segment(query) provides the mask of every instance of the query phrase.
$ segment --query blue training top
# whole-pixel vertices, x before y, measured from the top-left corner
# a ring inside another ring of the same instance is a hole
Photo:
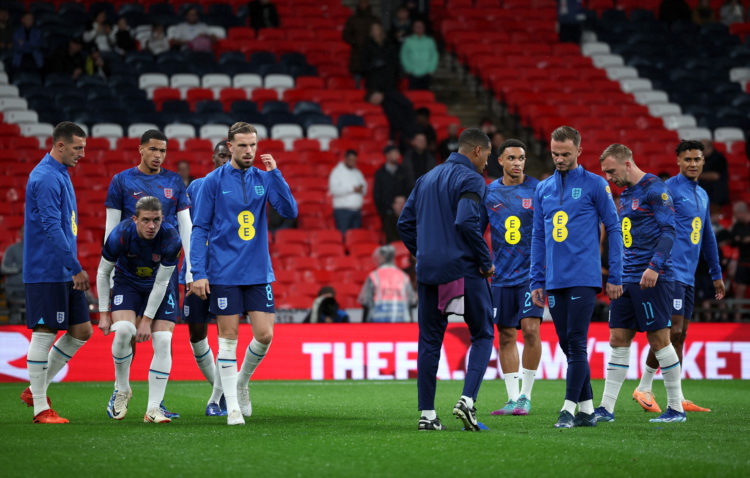
[[[254,167],[244,170],[233,168],[231,161],[207,175],[194,198],[193,227],[191,238],[191,264],[194,280],[208,279],[210,284],[229,285],[244,285],[265,284],[275,281],[268,247],[268,234],[266,206],[268,201],[283,218],[295,218],[298,213],[297,204],[279,169],[266,172]]]
[[[162,169],[159,174],[151,175],[142,173],[137,167],[133,167],[119,173],[112,178],[109,186],[105,203],[105,207],[120,210],[122,214],[121,219],[125,219],[135,215],[135,204],[141,197],[152,196],[158,198],[162,204],[164,222],[178,228],[177,213],[188,208],[190,204],[182,178],[177,173]]]
[[[701,251],[709,265],[709,272],[713,281],[723,278],[719,261],[717,241],[711,225],[708,195],[696,182],[689,179],[682,174],[667,179],[666,184],[673,199],[675,211],[675,241],[673,246],[671,263],[674,280],[690,286],[694,285],[695,274]]]
[[[68,282],[83,269],[77,258],[77,247],[78,219],[75,193],[66,166],[56,161],[48,152],[31,172],[27,182],[25,198],[24,233],[26,239],[23,248],[23,283],[31,283]]]
[[[486,226],[484,204],[487,189],[485,181],[468,158],[460,153],[452,153],[447,160],[419,178],[404,207],[398,221],[398,231],[405,245],[417,259],[416,272],[418,281],[427,284],[443,284],[465,277],[481,277],[480,268],[486,272],[492,265],[489,248],[483,237],[483,232]]]
[[[609,283],[620,286],[622,273],[622,235],[616,208],[612,198],[611,191],[604,178],[587,171],[581,165],[563,174],[556,170],[553,175],[538,184],[535,197],[530,269],[532,290],[540,288],[550,290],[580,286],[602,288],[600,241],[600,223],[604,224],[609,242]]]
[[[489,184],[485,204],[490,226],[492,245],[493,262],[495,266],[495,274],[492,279],[492,287],[512,287],[526,283],[529,279],[529,273],[534,206],[533,202],[535,189],[539,181],[532,177],[526,175],[523,182],[519,185],[507,186],[503,184],[502,177]]]
[[[173,266],[177,264],[181,248],[180,236],[176,228],[164,222],[162,224],[154,239],[148,240],[138,236],[136,225],[132,218],[128,218],[119,223],[111,232],[102,250],[102,257],[111,262],[116,262],[115,271],[115,278],[125,280],[143,291],[147,291],[153,288],[157,268],[162,264],[166,266]]]
[[[673,245],[675,233],[674,218],[675,214],[671,198],[668,193],[666,185],[654,174],[646,174],[638,183],[623,190],[618,207],[624,243],[623,283],[639,283],[644,271],[648,268],[658,272],[661,280],[673,281],[669,260]]]

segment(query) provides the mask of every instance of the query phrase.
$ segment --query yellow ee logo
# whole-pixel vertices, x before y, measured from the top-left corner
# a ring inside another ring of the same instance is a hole
[[[72,212],[71,221],[71,229],[74,236],[77,236],[78,228],[76,222],[76,215],[75,211]]]
[[[139,277],[144,277],[142,278],[151,277],[153,274],[153,269],[149,267],[137,267],[136,271],[136,275]]]
[[[624,246],[629,249],[632,246],[633,238],[631,233],[630,233],[632,225],[630,219],[626,216],[622,221],[622,230]]]
[[[609,194],[611,194],[611,189],[609,185],[608,184],[605,188],[605,191]]]
[[[552,233],[553,239],[557,242],[561,242],[565,241],[568,235],[568,231],[566,227],[565,227],[568,221],[568,216],[566,212],[562,211],[558,211],[553,217],[553,229]]]
[[[701,237],[702,222],[700,217],[695,217],[692,222],[692,230],[690,236],[691,242],[695,245],[699,244]]]
[[[253,226],[254,222],[254,217],[252,213],[248,211],[242,211],[238,216],[237,220],[239,224],[238,234],[241,239],[246,241],[252,240],[255,236],[256,231]]]
[[[516,216],[510,216],[506,219],[505,224],[506,231],[505,234],[505,239],[508,244],[514,245],[518,243],[521,239],[521,235],[520,231],[521,223],[520,219]]]

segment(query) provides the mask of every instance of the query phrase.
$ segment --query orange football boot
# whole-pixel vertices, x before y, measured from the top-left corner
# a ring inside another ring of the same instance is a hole
[[[685,412],[711,412],[711,409],[702,407],[699,406],[694,404],[691,400],[683,400],[682,402],[682,406]]]
[[[61,417],[52,409],[48,409],[41,412],[34,417],[33,422],[34,423],[58,424],[69,423],[68,419]]]
[[[661,413],[661,409],[658,404],[655,400],[654,394],[650,391],[645,391],[647,392],[640,391],[636,388],[633,393],[633,398],[646,412],[650,412]]]
[[[33,398],[32,393],[29,386],[22,393],[20,397],[23,402],[28,406],[26,407],[33,407]],[[47,402],[48,406],[51,406],[51,403],[49,397],[47,397]]]

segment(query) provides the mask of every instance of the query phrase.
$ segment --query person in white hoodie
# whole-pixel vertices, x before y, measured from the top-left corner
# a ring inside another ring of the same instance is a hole
[[[367,183],[362,173],[356,166],[359,153],[353,150],[347,150],[344,155],[344,159],[333,169],[329,177],[329,192],[333,200],[333,211],[336,228],[340,230],[343,236],[348,229],[360,228],[362,223],[362,212],[363,198],[367,191]]]

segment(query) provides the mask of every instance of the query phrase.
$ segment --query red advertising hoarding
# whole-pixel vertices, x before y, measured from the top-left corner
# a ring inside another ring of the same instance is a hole
[[[416,378],[418,328],[416,324],[276,324],[272,347],[253,378],[260,380],[337,380],[348,379],[388,380]],[[750,379],[750,324],[692,323],[690,327],[683,359],[683,376],[692,379]],[[112,334],[105,338],[97,328],[92,338],[60,373],[55,381],[109,381],[114,379],[114,369],[111,357]],[[23,326],[0,326],[0,382],[27,381],[26,354],[31,332]],[[466,325],[451,323],[447,328],[438,374],[439,379],[463,379],[470,340]],[[537,377],[552,379],[565,378],[566,361],[551,323],[544,322],[541,327],[542,357]],[[203,380],[189,345],[187,325],[178,325],[174,333],[172,380]],[[593,323],[590,330],[588,346],[592,379],[604,378],[606,363],[610,348],[608,344],[609,331],[606,323]],[[153,352],[150,343],[138,344],[131,372],[131,380],[145,380]],[[645,334],[638,334],[631,349],[631,363],[627,378],[639,378],[648,348]],[[241,325],[237,360],[241,360],[250,341],[252,332],[249,325]],[[496,341],[485,378],[490,379],[500,377]],[[216,326],[210,326],[209,339],[215,355],[217,349]]]

